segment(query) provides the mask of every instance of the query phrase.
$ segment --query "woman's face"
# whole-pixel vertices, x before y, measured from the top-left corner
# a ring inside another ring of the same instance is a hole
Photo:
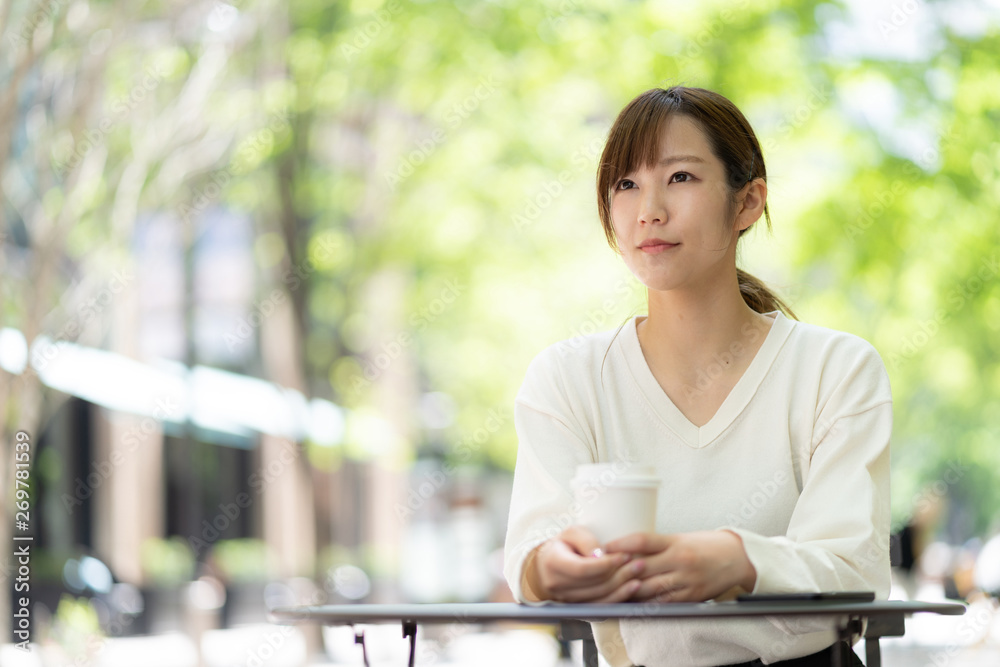
[[[712,152],[707,138],[695,120],[679,114],[668,119],[660,138],[659,163],[652,168],[640,167],[614,184],[611,200],[612,223],[624,261],[633,274],[651,290],[669,290],[689,286],[702,286],[730,272],[735,276],[735,250],[739,227],[731,223],[733,212],[723,164]]]

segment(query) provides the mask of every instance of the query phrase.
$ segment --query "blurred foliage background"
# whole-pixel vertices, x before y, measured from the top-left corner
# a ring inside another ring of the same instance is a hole
[[[877,3],[782,0],[683,3],[552,0],[357,1],[0,2],[3,65],[0,74],[0,171],[3,187],[0,325],[52,337],[136,254],[138,219],[166,215],[189,247],[197,244],[208,211],[237,211],[253,220],[251,312],[278,294],[294,305],[295,344],[289,351],[307,395],[331,400],[349,410],[345,439],[336,448],[308,446],[316,470],[335,470],[345,459],[372,460],[401,469],[428,452],[510,469],[518,446],[509,411],[529,360],[553,341],[614,327],[643,309],[645,295],[604,241],[595,208],[594,176],[604,137],[618,109],[643,89],[678,83],[718,89],[748,115],[765,149],[774,233],[754,232],[742,247],[742,266],[779,289],[804,321],[855,333],[873,342],[888,366],[894,392],[893,497],[897,524],[905,522],[926,486],[957,462],[962,473],[947,493],[960,501],[950,529],[957,540],[988,532],[1000,506],[1000,224],[1000,7],[994,2],[903,0]],[[42,386],[29,374],[4,381],[5,437],[44,418]],[[120,334],[106,315],[62,336],[95,347],[114,347]],[[266,378],[261,347],[214,359],[215,365]],[[483,444],[469,439],[493,414],[507,417]],[[181,360],[199,355],[190,341]]]

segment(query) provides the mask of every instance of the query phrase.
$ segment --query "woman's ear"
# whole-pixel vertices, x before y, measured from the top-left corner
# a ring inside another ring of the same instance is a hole
[[[765,209],[767,193],[767,185],[763,178],[756,178],[746,186],[747,190],[740,202],[736,221],[738,230],[742,231],[748,228],[762,216]]]

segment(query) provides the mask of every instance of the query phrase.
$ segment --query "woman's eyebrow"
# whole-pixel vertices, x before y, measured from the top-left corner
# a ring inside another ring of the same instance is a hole
[[[677,155],[671,156],[662,159],[658,162],[658,166],[667,166],[674,163],[681,162],[690,162],[705,163],[705,160],[695,155]]]

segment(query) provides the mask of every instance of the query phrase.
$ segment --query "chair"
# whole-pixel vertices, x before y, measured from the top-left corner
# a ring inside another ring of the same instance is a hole
[[[864,635],[865,641],[865,663],[867,667],[881,667],[881,657],[879,639],[886,636],[893,637],[903,636],[905,631],[904,615],[902,614],[887,616],[875,616],[868,619]],[[583,661],[584,667],[598,667],[598,652],[589,622],[565,620],[560,622],[559,631],[559,638],[565,641],[583,640]]]

